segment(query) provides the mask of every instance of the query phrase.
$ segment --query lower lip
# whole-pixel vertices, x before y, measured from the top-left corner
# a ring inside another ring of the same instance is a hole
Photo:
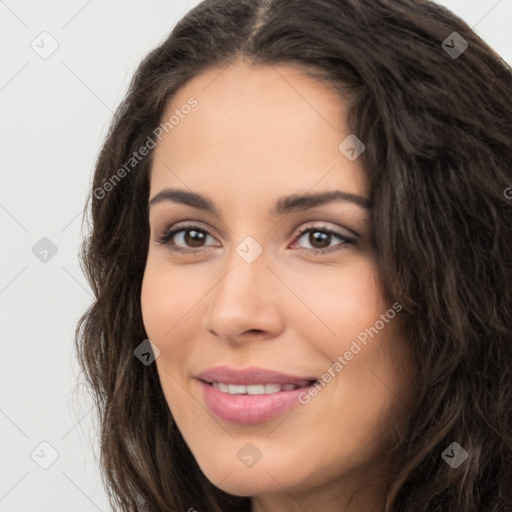
[[[243,394],[235,395],[223,392],[202,381],[199,382],[203,390],[205,401],[208,407],[216,416],[225,421],[240,424],[256,424],[268,421],[278,416],[299,403],[298,399],[300,394],[305,392],[308,388],[300,388],[288,391],[281,391],[276,393],[256,395],[249,395]]]

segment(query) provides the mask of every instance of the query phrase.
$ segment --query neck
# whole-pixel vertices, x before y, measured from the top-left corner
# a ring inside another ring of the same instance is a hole
[[[338,480],[327,487],[300,492],[293,492],[283,489],[280,493],[265,494],[253,497],[252,512],[311,512],[319,510],[323,512],[384,512],[386,495],[390,481],[386,479],[360,486],[358,490],[354,487]]]

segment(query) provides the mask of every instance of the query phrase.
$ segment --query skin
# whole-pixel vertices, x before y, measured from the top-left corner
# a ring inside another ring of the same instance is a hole
[[[257,425],[239,425],[219,420],[206,406],[195,375],[211,366],[262,367],[294,375],[313,375],[320,378],[349,348],[360,332],[371,326],[392,306],[384,299],[371,242],[370,210],[349,202],[333,202],[278,217],[268,213],[280,196],[338,190],[369,198],[369,187],[359,159],[350,162],[337,148],[351,132],[346,125],[346,100],[292,66],[256,66],[240,62],[223,69],[210,69],[188,82],[169,103],[164,120],[193,96],[199,104],[163,137],[154,151],[150,184],[150,199],[164,188],[177,188],[206,195],[220,210],[220,216],[168,200],[151,205],[149,250],[141,294],[143,317],[147,335],[161,351],[156,363],[165,398],[181,432],[206,477],[225,492],[242,496],[254,496],[254,511],[383,511],[390,467],[385,457],[393,422],[403,414],[409,375],[405,348],[396,316],[306,405],[299,405],[274,419]],[[167,229],[190,222],[209,232],[196,245],[190,231],[175,234],[174,242],[191,253],[178,253],[158,241]],[[357,245],[345,244],[334,235],[329,242],[315,242],[311,234],[294,235],[304,227],[326,227],[352,238],[358,233]],[[254,238],[264,251],[249,265],[235,250],[248,235]],[[250,441],[263,456],[251,469],[244,466],[236,455]],[[328,254],[314,253],[323,247],[338,248]]]

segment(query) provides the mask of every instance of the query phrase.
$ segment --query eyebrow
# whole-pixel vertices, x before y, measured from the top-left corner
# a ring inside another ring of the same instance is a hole
[[[297,194],[280,198],[276,203],[274,208],[269,210],[270,215],[275,216],[281,216],[290,212],[308,209],[321,205],[333,202],[347,202],[355,204],[366,209],[371,209],[372,203],[368,198],[354,194],[337,190],[329,191],[303,195]],[[170,201],[213,213],[213,214],[220,217],[220,211],[210,199],[197,193],[176,189],[165,188],[155,195],[149,202],[150,207],[164,201]]]

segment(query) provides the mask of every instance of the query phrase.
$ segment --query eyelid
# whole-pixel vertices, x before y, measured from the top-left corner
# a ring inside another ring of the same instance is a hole
[[[315,255],[319,255],[340,250],[347,245],[357,245],[357,240],[350,237],[340,231],[340,228],[330,228],[325,222],[315,221],[311,221],[294,230],[292,244],[296,243],[306,232],[315,230],[325,232],[340,239],[341,243],[334,246],[320,249],[311,249],[302,247],[298,247],[294,250]],[[182,248],[174,243],[170,245],[169,241],[179,232],[195,230],[202,232],[207,236],[216,237],[210,233],[210,229],[203,227],[197,221],[184,221],[179,222],[164,230],[160,237],[156,241],[163,245],[169,245],[169,250],[184,254],[200,254],[209,250],[208,246],[196,248]],[[344,228],[351,232],[358,238],[360,238],[359,234],[348,228]]]
[[[345,226],[341,227],[328,222],[322,221],[311,221],[304,224],[301,224],[300,228],[295,229],[292,236],[297,236],[302,234],[310,229],[315,229],[328,231],[340,236],[349,237],[350,235],[343,233],[342,230],[346,230],[351,234],[358,238],[362,238],[360,234]],[[330,223],[333,226],[329,226]]]
[[[171,224],[166,227],[161,231],[162,235],[165,235],[172,231],[175,232],[184,229],[192,229],[196,228],[198,230],[206,232],[211,235],[211,228],[209,227],[203,226],[201,221],[189,220],[191,221],[181,221]]]
[[[191,230],[195,230],[203,232],[208,236],[215,238],[215,236],[211,234],[210,229],[202,226],[198,221],[183,221],[172,225],[172,226],[164,229],[159,237],[157,237],[156,242],[164,245],[168,245],[171,238],[179,232]],[[170,250],[175,250],[176,252],[191,253],[198,253],[202,251],[208,250],[206,247],[194,249],[193,248],[185,249],[179,247],[175,247]]]
[[[340,231],[339,228],[332,229],[323,223],[320,225],[312,223],[312,225],[307,224],[294,232],[292,244],[296,244],[306,233],[318,231],[328,233],[342,241],[340,243],[333,246],[319,249],[310,249],[302,247],[298,247],[294,250],[307,254],[315,256],[327,255],[327,254],[336,252],[342,250],[347,246],[358,246],[357,240],[349,237]],[[359,234],[355,233],[358,238],[359,238]],[[354,233],[351,229],[350,232]]]

